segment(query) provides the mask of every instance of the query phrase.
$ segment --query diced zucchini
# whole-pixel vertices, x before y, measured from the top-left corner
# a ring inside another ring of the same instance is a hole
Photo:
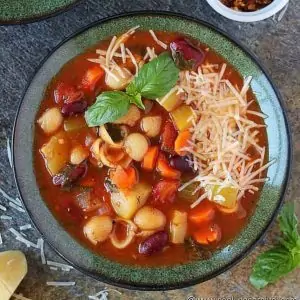
[[[196,201],[199,197],[199,191],[195,192],[196,188],[198,188],[199,184],[198,182],[194,182],[182,190],[178,192],[178,197],[181,198],[186,201],[190,203],[192,203]]]
[[[206,189],[212,195],[209,195],[210,200],[216,202],[217,204],[230,209],[235,207],[237,202],[238,189],[237,188],[228,186],[222,187],[218,185],[214,185],[206,187]]]
[[[184,104],[177,108],[173,111],[171,113],[172,118],[178,130],[181,131],[185,130],[193,124],[192,121],[195,117],[195,114],[193,110],[190,106]]]
[[[121,190],[117,193],[112,193],[111,198],[111,202],[114,209],[117,215],[123,218],[127,219],[131,219],[138,209],[143,206],[146,202],[148,198],[151,193],[151,186],[145,183],[139,183],[135,185],[133,189],[127,190]]]
[[[64,121],[64,130],[68,132],[81,129],[85,127],[87,127],[87,125],[83,116],[72,116],[70,117]]]
[[[175,108],[182,104],[182,98],[179,92],[178,91],[178,86],[176,86],[170,90],[166,95],[158,100],[158,101],[160,104],[162,106],[169,112],[173,111]]]
[[[66,165],[69,160],[69,141],[65,133],[61,132],[51,137],[49,141],[45,144],[43,146],[40,150],[44,158],[46,166],[50,174],[53,176],[60,172]]]

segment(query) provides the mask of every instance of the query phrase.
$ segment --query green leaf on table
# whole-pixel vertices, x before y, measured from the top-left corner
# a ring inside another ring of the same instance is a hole
[[[100,126],[106,123],[115,121],[116,120],[123,116],[128,112],[129,106],[133,98],[123,92],[119,91],[110,91],[108,92],[104,92],[97,97],[96,101],[93,105],[89,107],[85,114],[85,118],[87,123],[89,127]]]
[[[167,94],[176,83],[178,79],[179,75],[179,70],[176,66],[173,60],[168,53],[165,52],[159,55],[159,56],[143,66],[137,75],[129,85],[126,90],[127,93],[133,96],[139,94],[143,97],[154,100],[154,99],[162,97]]]
[[[282,232],[282,237],[277,245],[269,250],[259,255],[253,267],[250,277],[250,283],[259,290],[270,283],[274,283],[282,277],[300,266],[300,239],[297,224],[298,226],[298,221],[294,211],[294,204],[286,204],[283,209],[279,217],[279,225]]]

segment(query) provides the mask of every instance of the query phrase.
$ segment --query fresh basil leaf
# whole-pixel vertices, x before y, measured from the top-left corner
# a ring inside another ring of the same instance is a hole
[[[250,282],[255,288],[259,289],[264,288],[267,284],[272,283],[276,281],[297,267],[297,263],[289,250],[282,246],[278,246],[259,255],[254,265],[250,278]]]
[[[89,107],[85,114],[85,119],[89,127],[100,126],[106,123],[114,121],[125,115],[128,111],[131,100],[132,102],[132,97],[123,92],[119,91],[110,91],[108,92],[104,92],[97,97],[96,101],[93,105]]]
[[[133,96],[139,94],[143,97],[150,99],[154,99],[162,97],[167,94],[170,90],[176,83],[178,79],[179,75],[179,70],[176,66],[173,60],[168,53],[165,52],[159,55],[159,56],[143,66],[138,74],[126,89],[127,93]]]
[[[133,104],[134,104],[140,108],[143,109],[145,109],[144,103],[142,102],[142,98],[140,94],[135,94],[137,95],[132,95],[131,98],[130,102]]]
[[[283,276],[300,266],[300,238],[297,226],[298,225],[298,221],[294,211],[294,204],[286,204],[283,209],[279,217],[279,225],[282,232],[282,237],[279,241],[279,244],[271,249],[259,255],[255,263],[250,277],[250,281],[253,286],[259,289],[265,287],[267,284],[275,282]]]
[[[281,213],[279,217],[279,223],[280,229],[283,235],[283,239],[285,242],[285,244],[289,244],[292,249],[300,238],[298,231],[298,221],[296,216],[294,212],[294,204],[292,203],[287,203],[283,208]]]

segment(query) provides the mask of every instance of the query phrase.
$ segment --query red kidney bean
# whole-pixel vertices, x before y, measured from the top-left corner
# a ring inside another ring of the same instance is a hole
[[[188,157],[184,156],[175,156],[170,159],[170,166],[182,172],[193,172],[193,168],[191,163],[188,161]]]
[[[69,165],[60,173],[54,176],[52,180],[54,185],[59,185],[63,187],[70,185],[86,175],[88,167],[86,162],[84,162],[78,165]]]
[[[205,55],[205,54],[201,49],[197,48],[186,39],[184,38],[179,38],[174,41],[170,43],[170,47],[174,61],[180,69],[197,69],[200,64],[204,61]]]
[[[168,241],[168,236],[167,232],[163,231],[160,231],[155,233],[150,236],[139,245],[139,253],[141,254],[150,255],[156,252],[158,252],[160,251],[167,245]]]
[[[78,101],[64,104],[62,107],[61,111],[64,116],[69,116],[74,115],[79,113],[83,113],[86,110],[87,106],[88,106],[86,101],[82,100],[80,101]]]

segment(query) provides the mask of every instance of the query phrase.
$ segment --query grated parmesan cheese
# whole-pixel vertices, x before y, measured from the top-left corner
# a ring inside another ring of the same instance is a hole
[[[65,264],[52,261],[48,260],[47,261],[47,265],[56,267],[60,268],[65,271],[69,271],[69,270],[73,269],[73,267],[69,265]]]
[[[4,198],[8,201],[12,202],[17,205],[20,206],[22,206],[22,201],[21,203],[20,199],[16,198],[15,199],[9,196],[4,190],[0,188],[0,192]]]
[[[19,206],[12,202],[9,202],[9,206],[10,206],[20,212],[26,213],[25,212],[25,210]]]
[[[12,217],[10,216],[5,215],[1,215],[0,218],[3,220],[12,220]]]
[[[9,163],[11,168],[13,168],[12,158],[12,154],[11,150],[10,143],[9,139],[7,137],[7,154]]]
[[[164,49],[167,49],[168,47],[168,45],[158,39],[153,30],[149,30],[149,32],[153,38],[156,43]]]
[[[32,300],[29,298],[25,297],[21,294],[14,294],[12,295],[15,299],[22,300]]]
[[[264,164],[265,158],[265,147],[261,146],[257,129],[266,126],[255,122],[247,117],[253,115],[263,118],[267,118],[265,114],[248,109],[253,100],[248,101],[247,95],[252,77],[245,78],[243,86],[240,90],[225,77],[226,69],[226,63],[219,66],[204,66],[198,68],[197,72],[191,71],[180,71],[178,86],[185,91],[186,95],[185,103],[193,107],[196,117],[190,129],[192,136],[189,146],[184,149],[191,155],[191,162],[198,175],[180,187],[179,192],[194,182],[200,183],[195,192],[209,185],[232,186],[239,190],[238,198],[242,198],[246,191],[253,193],[259,189],[256,185],[266,182],[267,178],[261,178],[261,174],[275,161]],[[195,207],[203,200],[212,196],[205,192],[190,207]],[[248,155],[249,147],[257,152],[253,158]]]
[[[30,241],[26,239],[17,231],[13,228],[9,228],[9,231],[14,234],[17,240],[23,243],[29,248],[29,247],[38,248],[38,245],[33,243]]]
[[[7,208],[4,206],[0,204],[0,209],[3,211],[7,211]]]
[[[64,286],[73,286],[77,284],[74,282],[64,282],[60,281],[62,282],[54,281],[49,281],[45,283],[49,286],[63,287]]]

